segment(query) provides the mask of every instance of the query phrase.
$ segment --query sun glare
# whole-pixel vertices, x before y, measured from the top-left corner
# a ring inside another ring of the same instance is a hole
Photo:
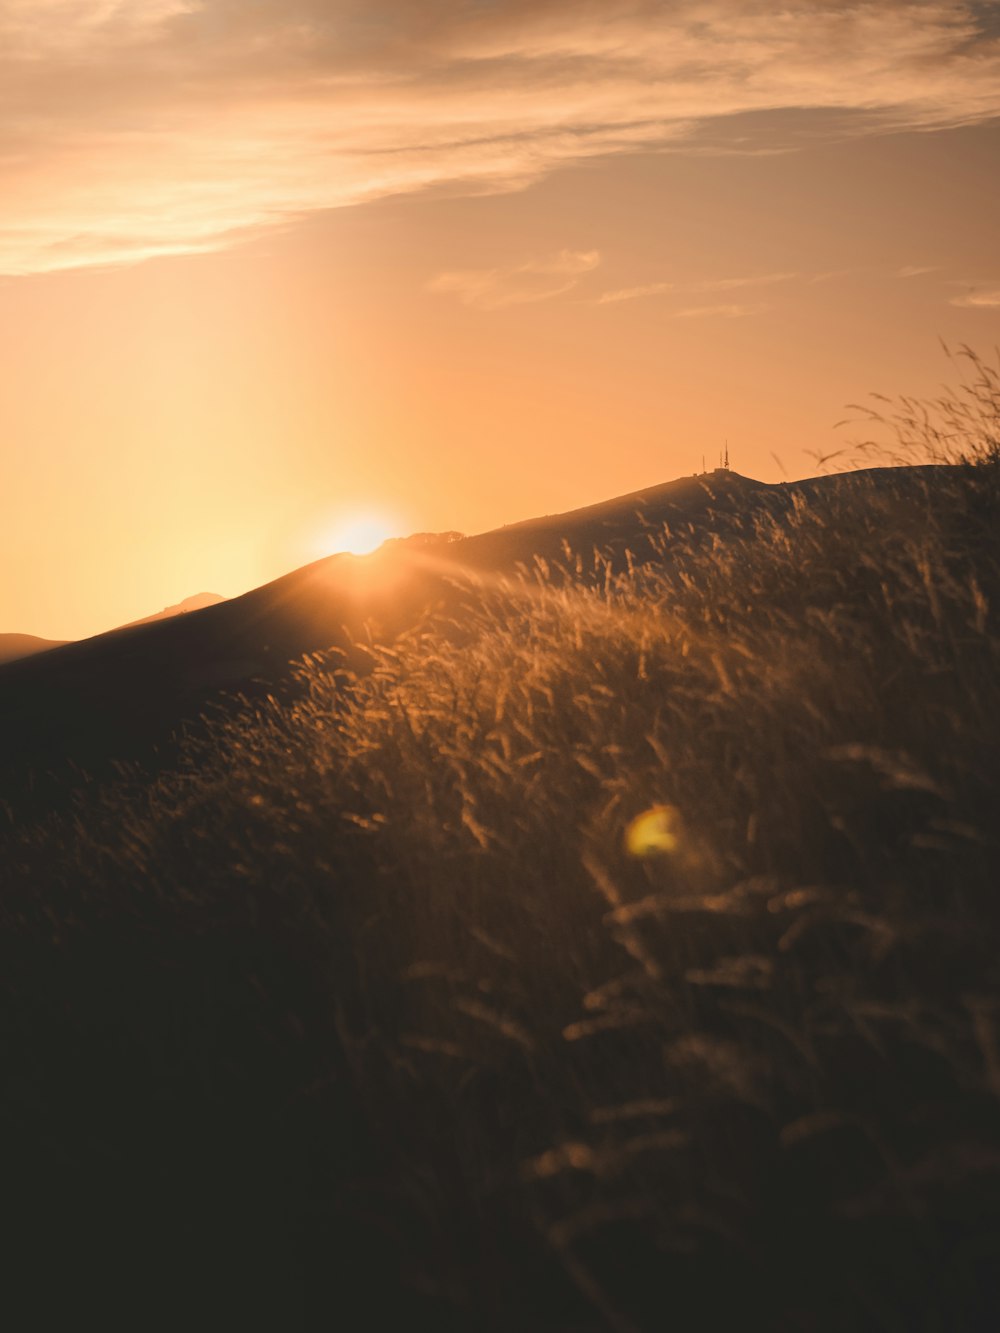
[[[345,516],[328,528],[323,536],[322,545],[326,554],[347,553],[358,555],[366,555],[372,553],[388,539],[399,535],[398,525],[384,515],[366,513]]]

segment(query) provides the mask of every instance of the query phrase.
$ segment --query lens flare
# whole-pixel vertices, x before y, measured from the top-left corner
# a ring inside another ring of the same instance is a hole
[[[668,805],[657,805],[643,812],[631,821],[625,831],[625,848],[629,855],[638,858],[646,858],[671,854],[677,850],[680,844],[681,822],[679,813],[675,807]]]

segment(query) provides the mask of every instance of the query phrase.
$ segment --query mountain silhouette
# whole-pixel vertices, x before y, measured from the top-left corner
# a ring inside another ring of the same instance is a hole
[[[131,622],[120,628],[127,628],[133,626],[146,624],[203,609],[217,604],[225,600],[220,594],[209,592],[203,592],[193,595],[176,604],[169,606],[158,612]]]
[[[27,634],[8,633],[0,635],[0,665],[65,645],[69,640],[50,640]],[[149,616],[130,622],[125,627],[145,624],[183,614],[217,604],[225,599],[217,593],[201,592]]]
[[[553,567],[578,555],[577,570],[593,569],[595,550],[615,567],[668,558],[672,539],[685,548],[748,532],[764,513],[780,515],[802,500],[849,493],[861,502],[891,482],[893,496],[916,498],[933,466],[871,469],[778,484],[760,482],[726,470],[676,480],[568,512],[536,518],[469,537],[446,533],[435,540],[389,543],[373,556],[330,555],[243,595],[190,610],[185,602],[140,622],[0,665],[0,731],[6,742],[0,762],[0,797],[13,809],[46,807],[65,786],[67,773],[82,770],[100,780],[128,761],[161,767],[173,760],[180,731],[214,701],[233,694],[265,694],[288,675],[288,663],[306,653],[371,639],[386,641],[415,624],[428,608],[460,608],[463,585],[484,577],[507,576],[540,560]]]
[[[50,640],[29,634],[6,633],[0,635],[0,664],[36,654],[62,645],[65,641]]]

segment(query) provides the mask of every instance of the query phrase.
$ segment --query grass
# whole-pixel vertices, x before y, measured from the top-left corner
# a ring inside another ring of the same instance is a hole
[[[182,767],[151,781],[134,774],[64,818],[9,835],[4,867],[5,1141],[17,1149],[8,1200],[22,1230],[21,1266],[40,1294],[55,1254],[77,1300],[155,1318],[212,1317],[224,1327],[250,1313],[283,1327],[589,1330],[967,1330],[994,1327],[1000,1311],[1000,855],[995,820],[1000,729],[1000,566],[995,373],[974,359],[981,396],[959,465],[913,485],[834,486],[708,548],[653,533],[654,559],[582,580],[539,568],[507,582],[456,582],[454,602],[391,645],[366,645],[364,670],[334,652],[305,659],[282,695],[209,721],[189,739]]]

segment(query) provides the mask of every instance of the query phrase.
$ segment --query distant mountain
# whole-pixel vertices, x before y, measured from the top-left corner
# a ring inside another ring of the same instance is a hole
[[[0,635],[0,664],[37,654],[62,645],[66,641],[54,641],[27,634],[7,633]]]
[[[221,595],[210,592],[201,592],[185,599],[179,603],[165,608],[161,611],[132,622],[128,622],[123,628],[151,623],[211,607],[225,600]]]
[[[667,558],[673,540],[684,550],[749,532],[764,513],[779,517],[799,503],[847,493],[862,503],[891,486],[895,497],[917,504],[931,474],[947,469],[928,466],[872,469],[771,485],[725,471],[687,477],[562,514],[533,519],[470,537],[425,533],[417,543],[397,542],[366,558],[343,554],[326,557],[229,601],[203,594],[135,624],[0,666],[0,804],[42,808],[58,798],[68,766],[99,776],[111,774],[119,761],[169,765],[184,727],[225,694],[266,695],[287,676],[289,661],[336,645],[348,650],[357,666],[368,660],[362,645],[373,637],[386,643],[415,624],[429,607],[450,608],[460,620],[465,586],[544,560],[555,578],[571,550],[581,577],[595,577],[594,551],[600,551],[617,568]]]
[[[50,640],[28,634],[6,633],[0,635],[0,665],[27,657],[58,647],[64,646],[70,641]],[[215,593],[201,592],[149,616],[128,623],[120,628],[142,625],[214,606],[226,599]]]

